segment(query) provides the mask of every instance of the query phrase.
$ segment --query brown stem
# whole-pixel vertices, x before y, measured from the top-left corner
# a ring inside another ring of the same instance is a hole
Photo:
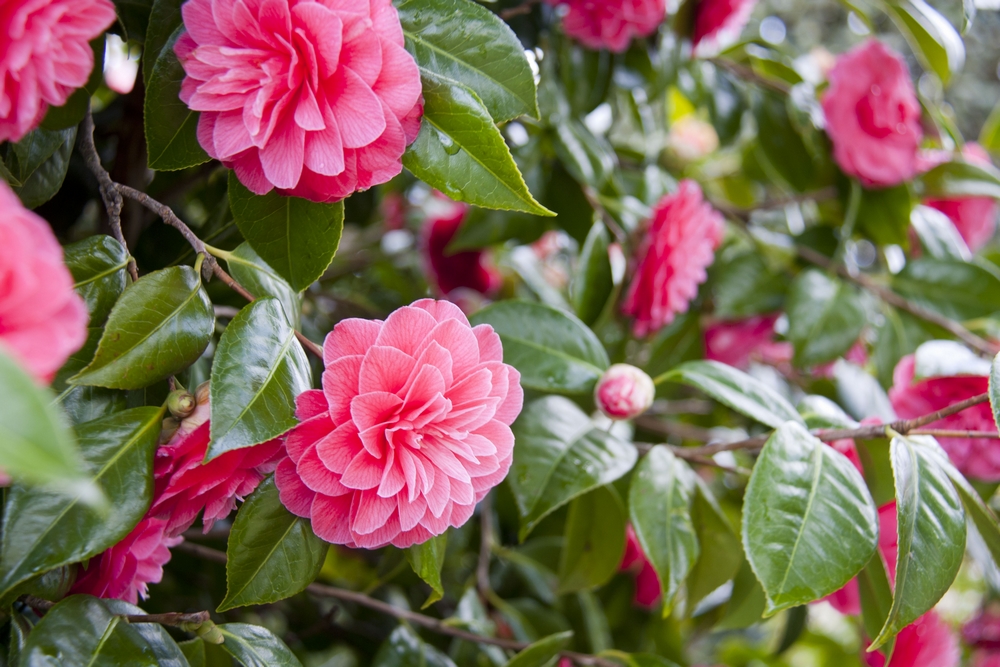
[[[505,20],[521,15],[529,14],[531,11],[534,5],[539,4],[542,0],[526,0],[519,5],[500,11],[499,16]]]
[[[175,626],[204,623],[210,620],[210,615],[208,611],[201,611],[189,613],[173,612],[154,614],[138,614],[118,615],[129,623],[157,623],[163,625]],[[37,611],[46,612],[52,609],[57,603],[30,595],[22,595],[17,599],[21,602]]]

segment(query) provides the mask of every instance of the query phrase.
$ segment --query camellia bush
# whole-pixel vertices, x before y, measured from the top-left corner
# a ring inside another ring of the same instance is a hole
[[[4,491],[0,575],[0,663],[15,667],[616,667],[997,667],[1000,663],[1000,454],[1000,243],[995,243],[1000,155],[1000,15],[988,0],[761,0],[0,0],[0,468]]]

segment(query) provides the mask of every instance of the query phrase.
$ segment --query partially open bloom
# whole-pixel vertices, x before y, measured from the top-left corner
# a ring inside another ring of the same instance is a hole
[[[929,199],[925,203],[947,215],[972,251],[976,252],[991,240],[996,230],[998,209],[996,200],[990,197],[957,197],[949,199]],[[967,143],[963,150],[963,157],[971,164],[992,165],[989,156],[983,148],[974,143]]]
[[[75,89],[82,87],[87,81],[95,63],[89,41],[101,34],[115,19],[115,9],[111,0],[8,0],[0,4],[0,141],[18,141],[40,124],[50,106],[63,106]]]
[[[654,568],[642,549],[632,525],[628,525],[626,531],[626,547],[622,562],[618,568],[622,571],[629,571],[635,573],[635,592],[634,601],[636,605],[648,609],[655,606],[661,595],[661,586]]]
[[[915,382],[915,360],[912,354],[900,360],[894,372],[894,385],[889,391],[889,397],[893,407],[900,418],[908,419],[928,414],[988,391],[988,377],[972,375],[927,378]],[[951,438],[941,437],[938,441],[956,467],[965,475],[986,481],[1000,481],[1000,450],[993,441],[981,438]],[[970,430],[974,431],[995,430],[996,426],[989,403],[983,403],[969,408],[927,425],[928,429]]]
[[[422,232],[422,249],[433,285],[441,295],[447,296],[460,289],[470,290],[484,296],[493,296],[500,287],[503,278],[483,250],[469,250],[451,253],[447,249],[464,221],[468,210],[467,205],[442,198],[434,200],[435,205],[425,221]]]
[[[624,52],[634,38],[647,36],[653,33],[664,20],[666,13],[665,0],[545,0],[549,4],[564,8],[565,13],[562,22],[564,32],[591,49],[606,49],[616,52]]]
[[[29,372],[41,381],[48,383],[70,355],[81,347],[87,338],[88,314],[84,303],[74,290],[74,280],[63,262],[63,251],[47,223],[36,214],[25,209],[4,181],[0,179],[0,302],[0,345],[22,363]]]
[[[749,20],[757,0],[698,0],[695,10],[695,22],[692,40],[698,55],[712,55],[736,41]]]
[[[190,0],[181,7],[187,31],[174,47],[187,75],[182,85],[181,100],[200,113],[198,140],[209,155],[234,169],[241,182],[254,193],[264,194],[275,188],[285,193],[318,201],[336,201],[386,181],[401,173],[401,155],[419,131],[421,87],[417,65],[404,48],[402,27],[390,0],[296,2],[292,0]]]
[[[75,594],[86,594],[109,599],[121,599],[136,605],[140,596],[144,599],[148,596],[148,584],[161,582],[163,567],[172,557],[169,549],[184,541],[182,537],[170,537],[167,532],[167,520],[147,516],[122,540],[90,561],[85,570],[81,570],[78,578],[71,591]]]
[[[287,457],[277,467],[276,480],[282,502],[294,514],[311,519],[314,532],[327,542],[374,549],[391,543],[402,549],[464,524],[472,516],[476,504],[507,475],[513,456],[513,435],[509,426],[521,411],[523,398],[518,371],[503,363],[501,340],[489,325],[471,326],[462,311],[452,303],[425,299],[393,312],[385,321],[349,319],[340,322],[325,340],[323,390],[310,390],[299,396],[297,415],[302,422],[286,436]]]
[[[827,132],[833,143],[835,161],[847,175],[859,178],[866,186],[883,187],[896,185],[913,177],[918,168],[917,151],[922,135],[920,120],[921,110],[906,64],[900,55],[873,38],[839,57],[829,76],[830,85],[823,95],[822,102],[826,117]]]
[[[775,336],[774,328],[778,315],[757,315],[741,320],[715,322],[704,329],[705,358],[745,370],[753,360],[772,365],[789,364],[794,354],[791,343],[774,340]]]
[[[637,337],[643,337],[671,323],[677,314],[686,312],[690,302],[697,294],[698,286],[707,279],[706,269],[714,261],[714,252],[721,240],[724,226],[722,216],[703,200],[701,189],[695,181],[685,180],[680,182],[678,192],[666,196],[656,205],[638,255],[638,264],[623,306],[623,313],[634,318],[633,331]]]
[[[652,379],[644,371],[629,364],[613,364],[602,376],[595,386],[594,396],[597,407],[608,417],[615,420],[631,419],[640,415],[650,408],[655,397],[655,387]]]

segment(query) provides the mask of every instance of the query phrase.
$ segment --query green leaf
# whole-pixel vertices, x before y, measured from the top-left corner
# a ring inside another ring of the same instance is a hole
[[[62,667],[119,667],[126,664],[132,667],[158,667],[156,656],[146,640],[131,626],[120,617],[112,614],[100,599],[83,595],[75,595],[61,601],[45,614],[29,635],[21,655],[21,665],[28,667],[55,665]]]
[[[769,426],[776,428],[788,421],[802,422],[802,418],[790,403],[774,390],[757,379],[730,366],[718,362],[697,360],[686,362],[656,379],[656,385],[666,381],[678,382],[697,388],[711,397],[738,412]]]
[[[260,257],[297,292],[301,292],[321,277],[332,261],[338,249],[343,230],[344,207],[342,202],[332,204],[316,203],[300,198],[283,196],[274,190],[263,196],[256,196],[241,184],[233,172],[229,175],[229,198],[232,212],[239,230]]]
[[[907,39],[911,47],[925,69],[935,72],[944,84],[948,83],[953,75],[961,71],[965,61],[965,49],[961,36],[945,17],[923,0],[885,0],[885,9]]]
[[[233,523],[229,538],[227,553],[227,594],[217,611],[222,612],[238,607],[272,603],[292,596],[300,592],[313,582],[321,569],[328,547],[312,531],[308,520],[293,515],[282,505],[273,477],[265,479],[240,508]]]
[[[998,102],[988,117],[982,128],[977,142],[986,150],[995,153],[1000,152],[1000,102]]]
[[[696,486],[695,475],[686,462],[677,458],[666,446],[655,446],[641,461],[631,482],[629,501],[630,519],[643,550],[653,565],[663,590],[664,616],[669,614],[676,596],[699,556],[699,545],[692,517],[692,507]]]
[[[145,98],[145,126],[149,169],[168,171],[179,170],[205,163],[211,159],[198,142],[197,129],[199,114],[191,110],[179,98],[181,84],[185,77],[185,72],[174,51],[174,45],[185,30],[179,23],[158,54],[153,56],[156,60],[147,79]]]
[[[892,589],[887,574],[885,564],[880,553],[876,552],[862,571],[858,574],[857,583],[861,609],[862,623],[866,634],[869,638],[877,636],[883,626],[891,608],[892,600]],[[887,655],[891,653],[891,645],[887,644],[884,653]]]
[[[878,189],[863,189],[857,212],[856,225],[871,239],[878,245],[896,244],[906,247],[909,242],[908,233],[913,202],[908,184],[904,183],[895,187]]]
[[[991,369],[989,377],[988,393],[995,424],[1000,428],[1000,353],[994,357],[991,365]]]
[[[595,588],[608,582],[617,571],[623,557],[625,546],[626,512],[621,499],[613,486],[602,486],[573,500],[570,504],[564,532],[564,542],[558,567],[559,593],[562,594]]]
[[[423,642],[419,636],[406,625],[400,625],[395,629],[387,640],[383,643],[375,657],[371,667],[456,667],[455,663],[446,655],[435,648]]]
[[[233,251],[222,255],[226,261],[233,278],[257,298],[270,296],[279,300],[289,323],[294,328],[299,328],[300,324],[301,307],[299,294],[258,255],[248,243],[242,243]]]
[[[207,347],[214,329],[214,311],[197,272],[189,266],[175,266],[145,275],[120,297],[111,312],[93,361],[81,372],[69,380],[70,384],[98,386],[122,389],[139,389],[179,372],[198,359]]]
[[[850,349],[857,340],[867,320],[859,295],[853,287],[816,269],[810,269],[800,274],[792,284],[787,310],[789,321],[788,337],[795,347],[794,363],[800,367],[808,367],[832,361]]]
[[[892,439],[890,453],[895,482],[898,535],[898,550],[893,603],[883,628],[869,649],[873,651],[935,605],[948,589],[956,576],[965,553],[966,523],[960,499],[946,472],[947,456],[932,438],[896,436]]]
[[[152,0],[114,0],[119,20],[125,29],[127,39],[137,41],[141,43],[144,41],[149,20]]]
[[[597,381],[609,365],[608,356],[596,335],[582,322],[572,315],[543,304],[520,301],[501,301],[478,312],[471,319],[473,324],[490,324],[500,336],[504,352],[504,362],[514,366],[521,374],[521,384],[526,388],[542,391],[569,394],[586,394],[592,392]]]
[[[37,574],[94,556],[119,541],[129,533],[149,508],[152,496],[152,464],[163,415],[162,410],[154,408],[136,408],[77,427],[77,437],[84,460],[84,469],[91,483],[102,490],[108,501],[107,506],[97,508],[87,504],[81,493],[58,493],[37,488],[29,489],[17,485],[8,493],[3,525],[4,540],[0,549],[0,598],[21,582]]]
[[[585,324],[592,325],[602,313],[614,289],[612,270],[609,254],[610,237],[603,223],[598,222],[593,225],[582,248],[572,285],[571,300],[577,315]]]
[[[256,300],[243,309],[231,322],[221,337],[215,354],[211,377],[211,442],[206,455],[206,462],[226,452],[262,443],[283,434],[299,423],[295,418],[295,398],[311,387],[311,370],[293,329],[289,326],[280,303],[274,297]]]
[[[995,563],[1000,565],[1000,525],[996,516],[980,495],[957,469],[950,465],[945,468],[961,500],[966,513],[986,545]]]
[[[687,579],[687,607],[693,611],[696,604],[724,584],[735,577],[743,560],[742,547],[738,536],[708,487],[701,479],[696,477],[697,486],[692,509],[692,519],[700,549],[700,553]]]
[[[55,401],[73,424],[82,424],[127,409],[126,391],[97,387],[68,385],[68,380],[88,365],[93,358],[103,331],[102,327],[90,327],[87,340],[79,350],[71,355],[63,366],[57,373],[51,385],[52,390],[59,394]]]
[[[31,131],[18,142],[8,144],[8,151],[6,161],[11,174],[21,183],[27,181],[33,173],[55,154],[64,143],[67,136],[73,133],[37,129]]]
[[[919,238],[922,249],[932,258],[968,261],[972,255],[966,243],[950,218],[942,212],[928,206],[920,205],[913,208],[910,218],[911,224]]]
[[[149,86],[154,67],[161,53],[170,40],[173,33],[182,23],[182,18],[180,8],[184,0],[153,0],[145,41],[143,47],[142,67],[143,81]]]
[[[57,141],[56,148],[35,166],[34,156],[31,163],[32,169],[21,181],[22,185],[14,188],[26,208],[33,209],[50,200],[61,188],[66,176],[77,133],[76,126],[71,128],[55,132],[39,129],[32,133],[48,133],[53,141]]]
[[[596,189],[601,189],[613,173],[617,163],[614,151],[607,141],[592,134],[583,123],[573,120],[566,120],[555,124],[553,140],[553,147],[562,164],[577,182],[588,185]]]
[[[788,282],[786,278],[771,271],[759,253],[755,252],[748,252],[726,261],[717,261],[711,269],[712,280],[711,284],[716,316],[726,319],[740,319],[755,315],[774,312],[782,308],[788,288]]]
[[[158,667],[190,667],[184,654],[179,646],[162,625],[155,623],[137,623],[129,626],[148,643]],[[135,605],[116,599],[104,599],[103,603],[111,613],[119,615],[143,614],[146,612]]]
[[[222,646],[228,653],[245,667],[302,667],[301,663],[283,641],[266,628],[256,625],[241,623],[225,623],[217,626],[224,638]]]
[[[757,126],[757,135],[759,142],[757,155],[771,165],[779,178],[784,180],[797,191],[804,191],[810,188],[816,179],[816,166],[807,146],[789,117],[787,97],[774,92],[760,91],[755,100],[753,111]]]
[[[426,583],[431,587],[432,592],[422,607],[424,609],[442,599],[444,595],[444,590],[441,578],[441,571],[444,561],[447,544],[447,533],[443,533],[421,544],[415,545],[409,548],[406,553],[407,559],[414,572]]]
[[[635,447],[596,427],[587,415],[568,399],[556,396],[550,396],[528,404],[512,427],[517,444],[511,469],[508,479],[515,497],[521,517],[520,537],[522,541],[541,520],[556,509],[588,491],[615,481],[631,470],[638,458]]]
[[[552,212],[539,204],[530,193],[499,130],[487,110],[474,91],[458,82],[425,71],[421,73],[424,99],[424,114],[419,135],[403,156],[403,165],[420,179],[457,201],[463,201],[486,208],[520,211],[545,216],[554,216]]]
[[[506,663],[505,667],[545,667],[552,660],[557,657],[562,650],[567,647],[573,636],[572,630],[550,635],[522,649],[519,653]]]
[[[893,385],[893,373],[896,365],[902,357],[915,351],[920,344],[931,337],[914,316],[885,305],[883,312],[885,319],[883,325],[879,327],[873,356],[878,378],[882,386],[889,387]]]
[[[65,420],[53,403],[54,397],[50,391],[41,387],[5,350],[0,349],[0,467],[20,483],[46,485],[52,492],[59,491],[79,493],[93,501],[101,496],[99,490],[91,485],[82,465],[81,457],[72,434],[66,427]]]
[[[766,606],[766,596],[748,561],[744,558],[734,579],[733,591],[724,616],[719,624],[718,629],[744,629],[760,622]]]
[[[118,241],[107,235],[95,235],[66,247],[64,259],[75,281],[74,288],[87,304],[91,326],[100,326],[105,322],[113,306],[127,285],[127,273],[128,253]]]
[[[811,435],[798,422],[780,426],[766,443],[755,465],[744,499],[743,544],[748,559],[767,596],[766,615],[813,601],[840,589],[865,566],[876,549],[878,532],[877,511],[861,475],[846,458]]]
[[[928,258],[922,258],[908,262],[904,269],[893,278],[892,286],[898,293],[911,301],[935,311],[948,318],[960,321],[988,316],[1000,310],[1000,281],[994,273],[974,263]]]
[[[922,185],[922,194],[926,198],[985,197],[1000,198],[1000,172],[994,166],[977,163],[973,164],[960,159],[941,164],[924,174],[919,181]]]
[[[463,84],[475,92],[496,122],[503,122],[525,114],[538,117],[535,82],[521,42],[511,29],[491,10],[468,0],[406,0],[397,6],[407,49],[422,69]]]

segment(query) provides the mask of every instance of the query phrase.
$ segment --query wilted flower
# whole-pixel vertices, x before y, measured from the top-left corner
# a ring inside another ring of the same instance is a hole
[[[466,523],[478,502],[507,475],[513,456],[513,435],[509,427],[521,410],[523,397],[517,370],[503,363],[500,338],[488,324],[472,327],[460,309],[450,302],[425,299],[393,312],[385,321],[352,319],[341,321],[325,340],[323,390],[308,391],[299,396],[297,416],[302,422],[286,436],[287,457],[279,465],[275,475],[282,502],[292,513],[311,519],[314,532],[326,541],[353,547],[376,548],[391,544],[403,549]]]
[[[548,4],[565,8],[562,26],[565,33],[592,49],[606,49],[616,52],[624,52],[634,38],[647,36],[653,33],[664,20],[666,13],[665,0],[545,0]]]
[[[502,284],[502,276],[482,250],[467,250],[453,253],[448,251],[448,247],[460,228],[468,211],[467,205],[448,200],[441,196],[434,201],[435,205],[424,223],[422,247],[431,280],[439,293],[444,296],[450,295],[456,290],[464,288],[485,296],[493,296]]]
[[[929,199],[925,203],[947,215],[972,251],[976,252],[991,240],[996,230],[998,208],[996,200],[991,197],[957,197],[948,199]],[[969,163],[993,166],[989,156],[982,147],[974,143],[966,143],[963,149],[963,156]]]
[[[697,54],[701,56],[714,54],[737,40],[747,23],[758,0],[697,0],[694,30],[692,38]]]
[[[234,169],[242,184],[260,195],[276,188],[288,194],[319,201],[336,201],[386,181],[401,173],[401,155],[419,131],[421,86],[417,65],[404,48],[401,24],[390,0],[299,2],[288,0],[190,0],[181,7],[187,32],[174,47],[187,75],[181,88],[181,100],[200,113],[198,140],[209,155]]]
[[[604,373],[595,386],[594,397],[597,407],[608,417],[615,420],[631,419],[640,415],[650,408],[655,397],[655,387],[652,379],[644,371],[629,364],[614,364]]]
[[[0,4],[0,141],[18,141],[40,124],[50,106],[63,106],[73,92],[87,82],[94,65],[94,58],[89,42],[102,33],[115,19],[115,9],[111,0],[8,0]]]

